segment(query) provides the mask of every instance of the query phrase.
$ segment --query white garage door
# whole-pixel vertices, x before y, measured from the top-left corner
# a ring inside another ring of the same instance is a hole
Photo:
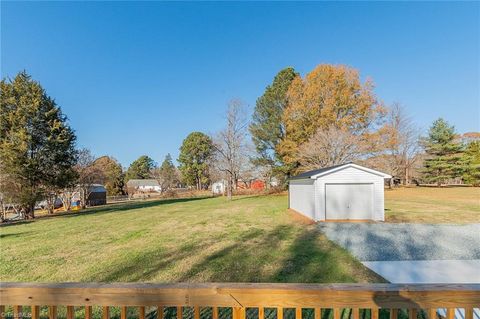
[[[373,219],[373,184],[326,184],[326,190],[325,194],[326,198],[326,219]]]

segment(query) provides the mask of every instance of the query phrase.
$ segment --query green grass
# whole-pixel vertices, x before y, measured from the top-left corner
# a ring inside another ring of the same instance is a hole
[[[315,225],[302,224],[287,211],[287,197],[273,196],[240,196],[229,202],[223,198],[165,200],[105,206],[74,214],[39,219],[28,223],[1,226],[0,281],[27,281],[50,282],[74,281],[97,282],[260,282],[377,282],[383,280],[363,266],[344,250],[327,240],[317,229]]]
[[[413,188],[402,188],[391,190],[386,190],[385,194],[386,222],[436,223],[478,223],[480,220],[480,187],[449,187],[445,188],[427,187],[415,187]]]

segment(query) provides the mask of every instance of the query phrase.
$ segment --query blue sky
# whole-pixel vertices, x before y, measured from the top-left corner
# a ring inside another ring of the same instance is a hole
[[[125,166],[142,154],[147,154],[160,163],[168,152],[176,159],[179,146],[188,133],[197,130],[212,134],[223,126],[222,117],[228,101],[233,98],[241,98],[252,110],[256,100],[278,71],[287,66],[292,66],[303,75],[321,63],[347,64],[360,70],[362,77],[372,77],[376,85],[376,93],[386,104],[396,101],[403,103],[420,126],[426,130],[435,118],[444,117],[461,132],[479,131],[480,8],[478,3],[470,2],[415,3],[395,2],[330,3],[247,2],[241,3],[133,2],[1,2],[1,77],[12,77],[23,68],[38,80],[64,110],[77,134],[79,146],[89,148],[97,155],[113,155]]]

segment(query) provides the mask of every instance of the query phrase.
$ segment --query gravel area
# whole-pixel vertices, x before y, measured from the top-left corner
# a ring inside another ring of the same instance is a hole
[[[348,250],[361,261],[386,261],[409,260],[467,260],[480,259],[480,224],[458,225],[399,224],[365,223],[320,223],[318,227],[326,234],[328,238]]]

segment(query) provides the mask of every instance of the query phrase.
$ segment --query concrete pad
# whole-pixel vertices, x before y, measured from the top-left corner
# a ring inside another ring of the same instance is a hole
[[[473,260],[414,260],[392,261],[367,261],[361,263],[392,283],[480,283],[480,258]]]

